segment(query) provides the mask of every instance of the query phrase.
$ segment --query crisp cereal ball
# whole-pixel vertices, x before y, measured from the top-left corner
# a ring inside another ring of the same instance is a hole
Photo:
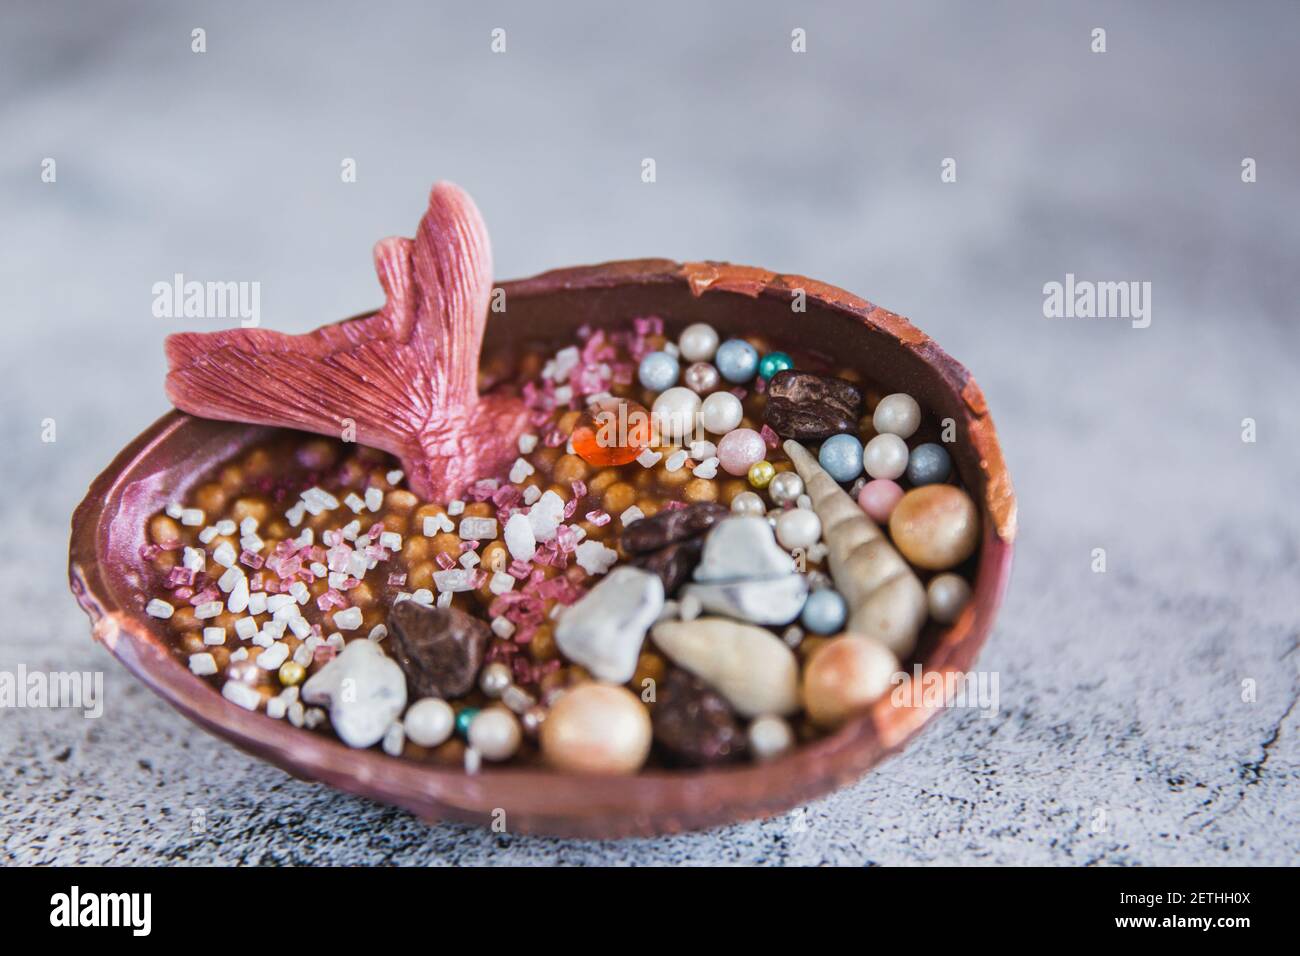
[[[927,585],[927,599],[931,617],[940,624],[949,624],[956,620],[968,602],[971,594],[970,584],[958,574],[949,572],[937,575]]]
[[[909,395],[901,392],[887,395],[878,403],[872,416],[872,424],[878,434],[892,434],[904,439],[911,437],[919,427],[921,422],[921,410],[919,404]]]

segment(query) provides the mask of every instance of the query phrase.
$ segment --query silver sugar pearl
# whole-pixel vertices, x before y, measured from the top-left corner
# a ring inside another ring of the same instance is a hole
[[[487,664],[481,672],[479,682],[480,689],[488,696],[494,698],[500,697],[512,683],[512,674],[510,668],[504,663],[498,661]]]
[[[683,373],[683,383],[686,387],[699,394],[709,393],[720,386],[720,375],[717,369],[711,364],[707,362],[697,362],[688,366]]]
[[[526,733],[530,736],[535,736],[539,733],[542,723],[546,720],[547,712],[542,706],[534,706],[527,709],[521,716],[521,722]]]
[[[797,473],[790,471],[777,473],[768,484],[768,491],[773,502],[779,505],[795,502],[804,490],[804,483]]]

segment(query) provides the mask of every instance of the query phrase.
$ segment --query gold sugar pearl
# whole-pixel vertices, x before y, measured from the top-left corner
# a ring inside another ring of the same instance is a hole
[[[278,672],[279,679],[282,685],[286,687],[297,685],[303,680],[306,675],[306,668],[292,659],[282,664]]]
[[[766,488],[776,473],[775,468],[771,462],[764,460],[755,463],[748,469],[748,480],[751,486],[757,489]]]

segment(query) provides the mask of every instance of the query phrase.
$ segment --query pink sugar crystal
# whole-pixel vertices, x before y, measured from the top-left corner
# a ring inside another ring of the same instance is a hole
[[[264,560],[257,553],[244,549],[239,556],[239,563],[255,570],[260,569],[264,564]]]
[[[435,559],[439,565],[444,570],[450,570],[458,565],[456,561],[451,555],[444,552],[439,552]]]
[[[780,444],[780,437],[765,423],[761,428],[759,432],[769,450],[776,449]]]
[[[197,570],[178,566],[171,569],[167,575],[166,586],[170,588],[174,588],[193,585],[198,574]]]
[[[389,573],[387,580],[388,587],[404,587],[407,580],[407,573]]]
[[[585,518],[597,527],[603,527],[612,520],[610,515],[604,511],[598,509],[586,513]]]

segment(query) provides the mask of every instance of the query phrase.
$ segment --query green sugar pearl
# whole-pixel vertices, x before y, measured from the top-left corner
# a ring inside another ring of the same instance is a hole
[[[758,367],[758,374],[763,380],[768,380],[779,372],[793,367],[793,361],[788,354],[781,352],[773,352],[764,356],[760,361]]]
[[[459,712],[456,717],[456,729],[462,735],[467,735],[470,725],[474,718],[479,712],[479,708],[471,707],[466,707]]]

